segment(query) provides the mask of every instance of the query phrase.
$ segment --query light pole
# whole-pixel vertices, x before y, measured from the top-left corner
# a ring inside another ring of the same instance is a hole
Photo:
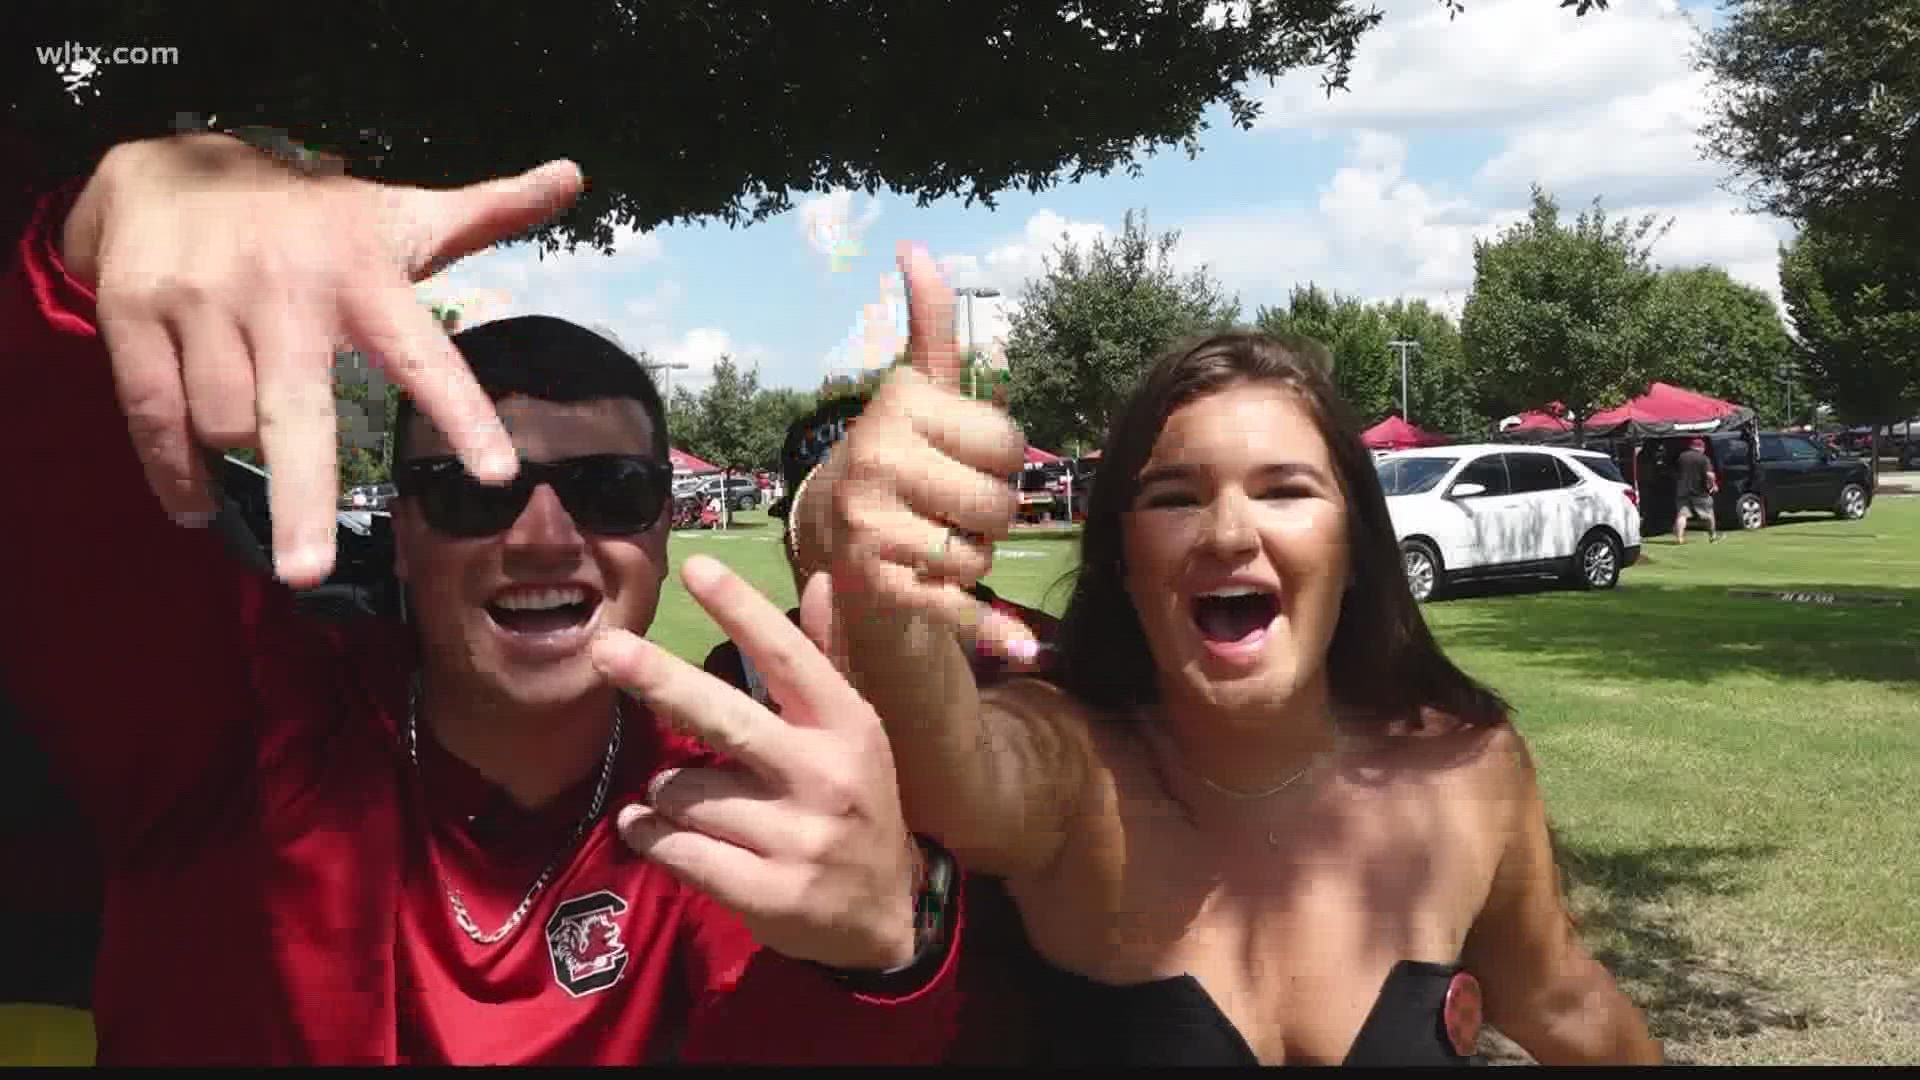
[[[676,370],[686,370],[691,366],[685,362],[672,362],[643,360],[639,363],[645,370],[652,371],[656,370],[670,372]],[[671,403],[671,377],[669,373],[663,381],[662,397],[666,402]]]
[[[1408,378],[1408,351],[1420,349],[1420,344],[1417,340],[1397,339],[1388,342],[1389,347],[1397,351],[1400,361],[1402,390],[1401,397],[1401,418],[1408,423],[1412,423],[1409,413]]]
[[[977,358],[974,354],[972,307],[972,301],[975,297],[984,298],[994,298],[1001,295],[998,290],[988,287],[963,287],[955,290],[957,295],[966,296],[967,338],[967,355],[970,379],[970,397],[977,397]]]

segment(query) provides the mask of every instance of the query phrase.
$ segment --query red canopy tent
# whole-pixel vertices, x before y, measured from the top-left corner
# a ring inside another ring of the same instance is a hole
[[[1754,419],[1750,409],[1662,382],[1653,382],[1646,393],[1621,405],[1593,414],[1586,424],[1588,431],[1618,438],[1642,438],[1724,430],[1739,426]]]
[[[1501,427],[1501,433],[1507,435],[1542,435],[1572,432],[1573,424],[1565,418],[1566,410],[1562,403],[1555,401],[1540,409],[1518,414],[1516,424]]]
[[[1409,423],[1397,415],[1392,415],[1362,433],[1362,442],[1371,449],[1382,450],[1392,450],[1445,445],[1451,442],[1447,437],[1425,431]]]
[[[1061,461],[1060,457],[1035,447],[1027,446],[1025,453],[1025,462],[1028,466],[1055,463]]]
[[[674,471],[698,474],[720,472],[720,468],[678,448],[669,447],[670,462]]]

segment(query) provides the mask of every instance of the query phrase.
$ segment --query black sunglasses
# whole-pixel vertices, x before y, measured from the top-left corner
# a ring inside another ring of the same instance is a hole
[[[587,533],[625,535],[646,531],[660,518],[669,495],[672,466],[647,455],[602,454],[570,458],[548,463],[522,461],[516,479],[504,486],[487,486],[468,474],[455,456],[439,456],[409,460],[394,468],[394,481],[398,495],[417,498],[423,518],[436,532],[471,539],[504,531],[521,515],[538,485],[550,485],[577,526]]]

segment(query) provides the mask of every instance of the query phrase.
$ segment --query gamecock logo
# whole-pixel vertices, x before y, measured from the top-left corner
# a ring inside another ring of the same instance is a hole
[[[555,979],[571,996],[578,997],[604,990],[619,980],[630,958],[622,936],[620,917],[628,908],[627,903],[613,893],[605,890],[566,900],[558,906],[545,928]]]

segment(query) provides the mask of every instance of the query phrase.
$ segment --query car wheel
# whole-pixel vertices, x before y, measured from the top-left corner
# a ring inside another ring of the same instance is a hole
[[[1867,514],[1867,502],[1865,489],[1861,485],[1849,483],[1842,489],[1838,505],[1838,516],[1847,520],[1859,520]]]
[[[1443,574],[1437,554],[1432,547],[1422,541],[1409,541],[1400,545],[1403,567],[1409,589],[1416,602],[1426,602],[1439,594],[1443,586]]]
[[[1765,502],[1758,494],[1749,493],[1741,495],[1736,504],[1736,516],[1742,530],[1756,530],[1761,528],[1767,523],[1767,514]]]
[[[1611,535],[1597,531],[1588,535],[1577,548],[1574,559],[1574,570],[1577,582],[1583,589],[1597,590],[1613,588],[1619,581],[1621,569],[1621,548]]]

